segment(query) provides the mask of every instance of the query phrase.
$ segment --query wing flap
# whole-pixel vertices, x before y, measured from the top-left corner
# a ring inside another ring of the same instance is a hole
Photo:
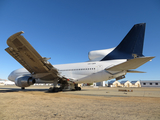
[[[24,67],[32,74],[48,73],[50,74],[46,76],[47,77],[43,76],[44,79],[53,79],[58,77],[58,72],[47,60],[42,57],[41,56],[31,45],[21,34],[24,32],[19,32],[15,34],[8,38],[7,43],[9,47],[5,49],[10,55],[14,58]]]
[[[125,62],[117,65],[109,68],[105,70],[114,71],[119,71],[126,70],[135,69],[147,62],[154,58],[155,57],[140,57],[138,58],[132,59]]]

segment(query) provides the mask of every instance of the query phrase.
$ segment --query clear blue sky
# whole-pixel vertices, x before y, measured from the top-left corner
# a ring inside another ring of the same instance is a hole
[[[11,35],[15,33],[20,31],[24,31],[24,36],[39,53],[44,57],[51,57],[50,63],[55,64],[61,64],[70,63],[83,62],[88,60],[88,52],[93,50],[97,50],[111,48],[117,46],[134,24],[145,22],[146,24],[146,31],[145,35],[144,48],[143,52],[145,56],[156,56],[156,58],[140,67],[136,70],[146,71],[148,73],[138,74],[127,74],[125,80],[160,80],[160,69],[159,71],[160,63],[160,0],[92,0],[0,0],[0,53],[1,57],[0,62],[0,78],[7,79],[7,78],[11,71],[23,67],[7,53],[4,49],[8,47],[6,43],[7,38]]]

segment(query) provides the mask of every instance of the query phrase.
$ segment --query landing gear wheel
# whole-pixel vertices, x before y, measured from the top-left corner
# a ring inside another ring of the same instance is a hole
[[[62,91],[62,88],[58,88],[59,91]]]
[[[81,90],[81,87],[76,87],[75,90]]]
[[[25,90],[25,87],[21,87],[21,90]]]
[[[51,92],[59,92],[60,90],[61,89],[57,88],[50,87],[48,91]]]
[[[78,87],[78,90],[81,90],[81,87]]]

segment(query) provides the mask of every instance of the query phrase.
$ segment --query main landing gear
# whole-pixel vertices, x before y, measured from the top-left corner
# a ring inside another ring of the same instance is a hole
[[[76,87],[75,90],[81,90],[81,87]]]
[[[75,90],[81,90],[81,87],[78,87],[78,84],[75,84]]]
[[[61,86],[59,88],[54,86],[55,87],[50,87],[48,91],[51,92],[58,92],[64,90],[64,91],[67,90],[76,91],[77,90],[81,90],[81,87],[78,87],[78,84],[72,84],[68,83],[70,84],[61,84]]]
[[[57,87],[50,87],[48,91],[51,92],[57,92],[62,91],[62,89]]]

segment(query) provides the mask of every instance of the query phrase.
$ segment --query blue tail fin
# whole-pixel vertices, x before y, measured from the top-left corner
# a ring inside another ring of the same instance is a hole
[[[132,27],[132,28],[128,33],[117,47],[110,53],[104,57],[101,61],[117,59],[132,59],[136,57],[140,57],[144,55],[142,54],[143,50],[143,46],[145,30],[146,23],[139,23],[141,24],[137,24]]]

